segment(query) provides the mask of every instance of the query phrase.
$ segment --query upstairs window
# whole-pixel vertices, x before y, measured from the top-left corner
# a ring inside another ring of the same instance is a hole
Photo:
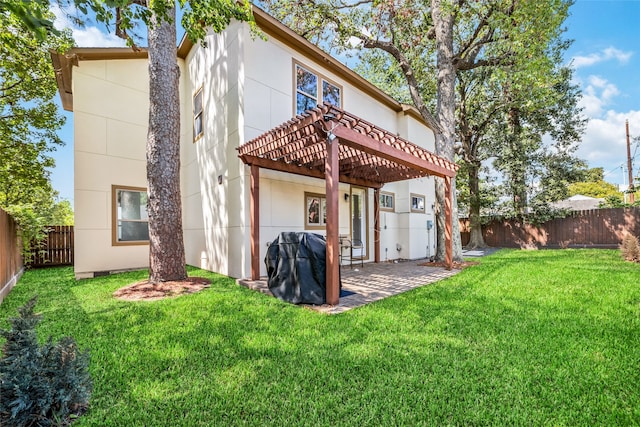
[[[295,90],[296,94],[295,103],[295,114],[297,115],[309,109],[316,107],[316,105],[326,102],[341,108],[342,102],[342,88],[326,79],[326,78],[295,62],[294,71],[295,69]]]
[[[112,242],[113,246],[120,245],[147,244],[149,240],[148,222],[147,203],[148,199],[146,189],[137,187],[117,186],[112,186]]]
[[[204,131],[203,122],[203,89],[201,88],[193,95],[193,113],[194,117],[193,122],[193,140],[194,142],[199,139],[203,135]]]

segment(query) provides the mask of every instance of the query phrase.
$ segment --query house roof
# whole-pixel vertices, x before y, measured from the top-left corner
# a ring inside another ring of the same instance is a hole
[[[386,183],[427,176],[454,177],[458,168],[457,165],[425,149],[368,122],[335,106],[324,104],[308,111],[248,142],[238,148],[239,156],[245,164],[254,165],[264,168],[324,179],[325,175],[325,161],[327,157],[327,140],[339,142],[339,181],[371,188],[379,188]]]
[[[253,13],[256,23],[264,33],[323,65],[351,85],[361,90],[383,104],[397,112],[401,112],[424,122],[423,118],[415,107],[397,101],[383,91],[307,40],[258,7],[253,5]],[[147,49],[143,48],[138,50],[130,48],[73,48],[63,54],[53,51],[51,55],[63,108],[68,111],[73,111],[72,74],[72,67],[78,65],[79,61],[121,59],[144,59],[148,57]],[[179,58],[185,59],[193,47],[193,43],[185,35],[177,49],[177,54]]]
[[[574,211],[580,211],[585,210],[598,209],[600,204],[606,200],[602,198],[596,198],[582,195],[578,194],[557,202],[552,203],[553,207],[561,209],[568,209]]]

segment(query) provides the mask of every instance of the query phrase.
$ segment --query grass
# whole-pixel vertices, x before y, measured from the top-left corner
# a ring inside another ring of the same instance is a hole
[[[352,425],[632,425],[640,423],[640,265],[622,262],[618,251],[592,250],[502,251],[449,279],[336,316],[328,316],[293,306],[236,285],[233,279],[194,269],[189,274],[212,278],[212,288],[196,294],[157,302],[123,302],[112,299],[112,291],[144,277],[144,271],[75,282],[71,268],[28,271],[0,307],[1,323],[34,294],[40,295],[37,310],[45,314],[39,330],[42,339],[70,335],[91,352],[91,370],[95,385],[89,412],[73,426]]]

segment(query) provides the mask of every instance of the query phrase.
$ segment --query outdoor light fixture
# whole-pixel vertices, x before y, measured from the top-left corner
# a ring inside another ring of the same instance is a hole
[[[350,194],[346,193],[344,195],[344,200],[347,201],[349,200],[349,195]]]
[[[223,178],[223,176],[222,175],[218,175],[217,179],[218,183],[218,184],[222,184]]]
[[[327,139],[330,145],[330,143],[331,143],[337,138],[335,134],[332,134],[334,133],[330,131],[327,135]]]

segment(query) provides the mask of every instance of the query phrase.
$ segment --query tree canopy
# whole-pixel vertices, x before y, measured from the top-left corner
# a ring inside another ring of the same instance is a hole
[[[44,25],[54,18],[48,11],[48,3],[26,2],[13,7],[7,7],[0,23],[0,206],[15,217],[19,223],[25,240],[29,240],[40,235],[44,226],[54,219],[54,211],[65,208],[57,206],[57,195],[50,183],[50,169],[56,164],[50,154],[63,143],[56,134],[64,122],[54,101],[57,91],[55,76],[49,53],[50,48],[61,52],[73,44],[68,33],[48,32],[46,37],[34,30],[34,25]],[[27,13],[35,19],[24,17]],[[22,12],[15,14],[16,7]]]
[[[561,180],[545,168],[560,163],[567,167],[574,161],[572,153],[584,122],[577,107],[578,89],[570,83],[570,71],[561,66],[561,53],[568,44],[560,38],[571,1],[559,0],[490,0],[481,2],[468,0],[407,0],[400,2],[352,0],[318,0],[307,2],[287,0],[263,0],[268,10],[305,37],[317,43],[347,51],[357,44],[362,62],[357,70],[402,101],[413,103],[436,134],[436,153],[453,160],[455,147],[460,160],[467,165],[459,173],[456,185],[460,185],[460,178],[469,177],[469,183],[465,183],[467,199],[474,213],[479,214],[482,196],[478,178],[483,162],[490,158],[496,159],[496,165],[506,176],[506,186],[519,210],[525,205],[528,179],[534,175],[545,182],[545,197],[556,194]],[[543,148],[541,137],[549,133],[555,140],[552,148]],[[443,249],[443,222],[439,221],[438,247]],[[438,200],[442,204],[443,189],[437,184]]]
[[[4,14],[5,17],[12,17],[12,19],[16,19],[40,41],[44,40],[48,34],[59,35],[60,33],[54,28],[52,16],[48,12],[49,0],[0,0],[0,14]]]
[[[601,167],[587,169],[585,167],[581,172],[580,178],[568,186],[568,196],[581,195],[597,198],[605,198],[609,197],[618,198],[622,203],[622,194],[616,185],[605,181],[604,178],[604,169]]]

